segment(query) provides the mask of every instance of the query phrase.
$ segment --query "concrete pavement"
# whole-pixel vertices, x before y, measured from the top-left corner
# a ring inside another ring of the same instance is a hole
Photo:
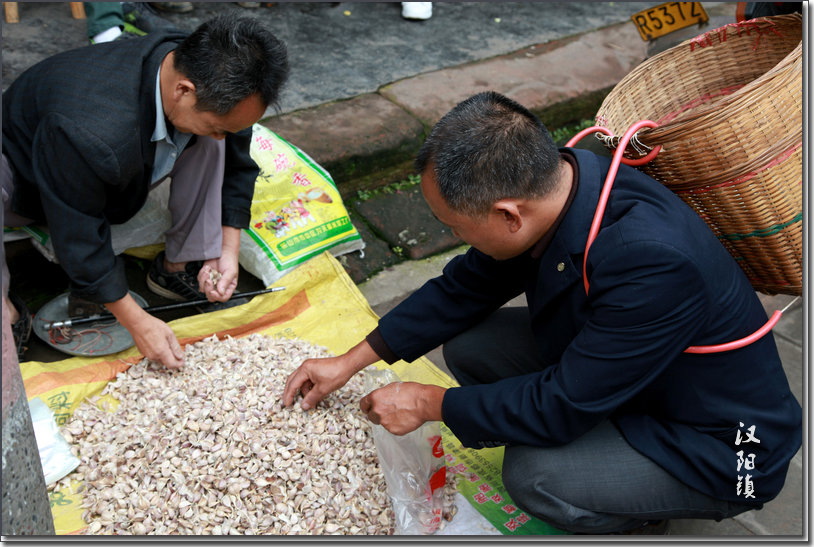
[[[543,36],[516,22],[519,42],[501,33],[498,49],[456,46],[456,55],[423,63],[405,59],[400,72],[391,66],[362,81],[350,76],[356,59],[327,56],[321,62],[310,56],[301,63],[332,74],[319,89],[306,92],[307,81],[295,81],[292,89],[302,97],[286,96],[283,111],[264,119],[262,123],[305,151],[332,174],[351,214],[367,245],[364,255],[354,254],[340,258],[376,312],[383,314],[429,278],[438,274],[449,258],[462,250],[458,241],[430,215],[414,184],[396,184],[412,173],[412,159],[431,126],[456,103],[478,91],[495,89],[529,106],[551,129],[591,118],[609,89],[648,55],[646,46],[626,17],[645,6],[628,3],[574,3],[591,24],[571,26],[561,23],[559,33],[546,30]],[[473,17],[473,11],[454,3],[438,3],[433,19],[423,24],[401,22],[395,5],[311,4],[294,13],[294,7],[281,2],[278,12],[262,10],[259,16],[290,14],[292,21],[281,18],[270,22],[298,55],[303,45],[320,40],[320,29],[329,34],[339,24],[350,24],[347,34],[364,32],[353,17],[383,17],[391,10],[399,27],[384,26],[377,57],[399,56],[399,48],[388,47],[389,37],[400,32],[428,41],[440,32],[450,35],[466,33],[466,27],[456,24],[453,15]],[[801,536],[804,530],[804,455],[801,450],[792,463],[783,493],[765,508],[720,522],[687,520],[673,522],[671,534],[686,536]],[[799,401],[803,401],[806,376],[803,367],[803,307],[800,302],[786,312],[774,332],[792,388]],[[703,3],[713,17],[734,20],[734,3]],[[190,25],[223,3],[197,7],[192,17],[170,16],[175,23]],[[480,6],[481,14],[491,15],[493,26],[479,31],[485,34],[509,19],[506,9],[493,13]],[[764,304],[770,312],[788,303],[789,296],[763,297]],[[540,6],[518,5],[518,10],[538,10],[535,25],[544,27]],[[444,369],[443,357],[436,349],[429,358]],[[7,26],[4,26],[4,79],[6,75]],[[568,14],[561,3],[554,11],[566,22]],[[603,17],[588,19],[592,6]],[[344,75],[353,85],[340,85]]]

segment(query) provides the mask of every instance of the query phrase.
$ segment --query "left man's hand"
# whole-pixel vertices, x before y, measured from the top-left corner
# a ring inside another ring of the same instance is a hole
[[[227,226],[222,226],[223,240],[221,257],[205,261],[198,275],[199,288],[206,296],[210,302],[220,301],[224,302],[232,296],[237,286],[239,270],[240,229]],[[211,275],[212,271],[220,273],[220,278],[213,282]]]
[[[129,293],[117,301],[105,304],[106,308],[116,317],[118,321],[131,335],[136,346],[143,356],[159,363],[170,369],[181,368],[184,364],[184,350],[180,345],[173,331],[166,323],[144,311]]]
[[[439,386],[421,384],[413,382],[396,382],[375,390],[361,399],[360,408],[374,424],[379,424],[392,433],[398,435],[404,435],[416,429],[428,421],[442,421],[442,402],[446,389]]]

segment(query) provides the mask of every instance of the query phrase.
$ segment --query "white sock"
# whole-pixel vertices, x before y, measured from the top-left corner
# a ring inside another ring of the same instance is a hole
[[[119,37],[122,33],[121,27],[114,26],[98,34],[93,37],[93,42],[99,44],[97,43],[102,43],[112,41]]]

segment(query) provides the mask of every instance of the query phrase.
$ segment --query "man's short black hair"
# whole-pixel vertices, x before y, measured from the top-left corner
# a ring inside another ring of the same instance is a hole
[[[542,122],[526,108],[501,94],[491,91],[477,94],[458,104],[437,123],[420,150],[415,163],[416,170],[422,174],[431,167],[436,178],[441,196],[452,210],[471,216],[483,216],[497,200],[509,198],[539,199],[554,189],[559,177],[561,157],[552,137]]]
[[[257,19],[226,13],[207,21],[190,34],[174,51],[174,68],[188,78],[196,86],[197,109],[224,115],[249,96],[258,94],[265,106],[276,105],[281,87],[288,77],[289,69],[286,46],[263,26]]]

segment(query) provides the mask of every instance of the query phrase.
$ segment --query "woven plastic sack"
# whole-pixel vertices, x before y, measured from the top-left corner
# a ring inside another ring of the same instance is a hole
[[[639,158],[658,145],[663,146],[656,158],[639,168],[671,189],[691,206],[706,222],[743,269],[755,289],[770,294],[802,294],[802,21],[799,13],[733,23],[692,38],[643,62],[616,85],[600,107],[596,119],[598,125],[608,128],[616,137],[600,137],[611,150],[631,124],[644,119],[655,121],[659,127],[640,130],[626,150],[626,157]]]
[[[240,263],[248,271],[260,278],[268,286],[300,264],[327,250],[335,256],[362,249],[364,245],[360,235],[352,225],[339,193],[330,175],[304,152],[264,127],[255,125],[251,153],[261,170],[256,182],[251,211],[251,226],[241,234]]]

